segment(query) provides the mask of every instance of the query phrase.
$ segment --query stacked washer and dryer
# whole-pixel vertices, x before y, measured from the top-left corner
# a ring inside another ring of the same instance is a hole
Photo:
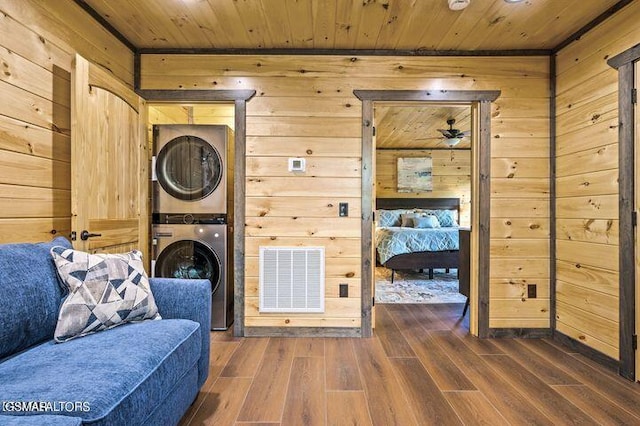
[[[233,292],[231,234],[232,223],[231,192],[233,176],[227,175],[228,165],[232,161],[230,151],[233,145],[233,133],[229,127],[221,125],[153,125],[154,146],[152,187],[152,202],[153,210],[152,225],[153,247],[152,274],[156,277],[191,279],[209,279],[212,284],[212,301],[211,330],[226,330],[233,321]]]

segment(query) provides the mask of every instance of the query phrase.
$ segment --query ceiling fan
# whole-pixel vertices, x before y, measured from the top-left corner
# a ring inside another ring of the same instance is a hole
[[[449,129],[438,129],[439,133],[440,131],[444,137],[443,141],[447,146],[452,147],[458,144],[464,137],[469,136],[469,131],[464,132],[458,129],[453,128],[454,123],[455,125],[456,120],[452,118],[447,120],[447,124],[449,125]]]

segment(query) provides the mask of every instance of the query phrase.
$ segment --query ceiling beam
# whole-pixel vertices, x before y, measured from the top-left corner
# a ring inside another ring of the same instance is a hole
[[[553,51],[549,49],[520,49],[498,50],[430,50],[418,49],[414,50],[372,49],[340,49],[280,48],[257,49],[243,48],[139,48],[139,54],[192,54],[225,55],[305,55],[324,56],[328,55],[343,56],[413,56],[417,57],[424,56],[549,56]]]

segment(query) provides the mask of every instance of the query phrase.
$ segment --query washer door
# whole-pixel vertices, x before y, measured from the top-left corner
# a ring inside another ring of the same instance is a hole
[[[155,265],[155,277],[187,279],[208,279],[211,281],[213,288],[212,292],[215,293],[220,283],[221,271],[222,266],[220,260],[215,252],[207,246],[197,241],[189,240],[180,240],[172,243],[162,250],[159,255]]]
[[[220,154],[214,147],[201,138],[194,136],[184,135],[170,140],[158,153],[156,165],[156,173],[158,181],[163,189],[170,195],[181,200],[194,201],[207,197],[218,187],[222,180],[223,166]]]

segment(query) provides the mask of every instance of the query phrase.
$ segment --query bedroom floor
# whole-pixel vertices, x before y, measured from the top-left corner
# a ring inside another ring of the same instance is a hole
[[[479,339],[468,335],[468,321],[460,319],[461,304],[376,305],[376,328],[373,338],[235,338],[228,332],[212,332],[210,375],[194,404],[181,421],[181,425],[224,425],[266,423],[273,425],[461,425],[488,424],[492,425],[557,424],[640,424],[640,386],[547,339]]]
[[[428,304],[449,303],[465,303],[466,297],[458,293],[457,269],[450,269],[448,274],[445,269],[435,269],[433,279],[429,279],[427,272],[409,271],[396,271],[393,283],[391,281],[391,270],[383,267],[376,267],[375,278],[375,297],[376,303],[424,303]]]

